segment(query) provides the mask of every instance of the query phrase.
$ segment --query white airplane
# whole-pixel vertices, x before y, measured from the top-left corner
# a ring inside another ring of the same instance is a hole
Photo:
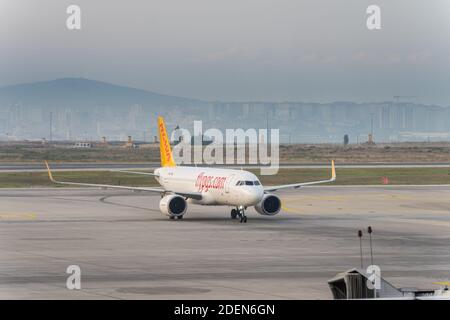
[[[252,205],[259,214],[272,216],[278,214],[281,209],[281,199],[272,193],[280,189],[297,188],[308,185],[327,183],[336,180],[334,160],[331,164],[331,179],[325,180],[264,187],[253,173],[243,170],[201,167],[177,166],[174,160],[163,118],[159,116],[158,121],[160,144],[161,167],[151,173],[128,171],[121,172],[154,176],[161,186],[156,188],[150,187],[137,187],[57,181],[53,177],[47,161],[45,162],[50,180],[58,184],[132,190],[159,193],[162,198],[159,205],[161,211],[172,219],[182,219],[187,210],[187,203],[203,205],[220,205],[232,207],[231,214],[232,219],[240,218],[240,222],[248,222],[244,211]]]

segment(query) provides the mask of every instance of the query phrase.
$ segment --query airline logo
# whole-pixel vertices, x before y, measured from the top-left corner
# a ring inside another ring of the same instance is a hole
[[[172,157],[171,149],[170,147],[170,143],[167,134],[163,118],[159,116],[158,120],[158,124],[160,137],[160,145],[161,165],[164,166],[174,166],[176,165]]]
[[[200,193],[202,191],[206,192],[210,189],[223,189],[226,181],[226,177],[222,177],[208,176],[203,173],[205,172],[203,172],[198,175],[195,185]]]
[[[162,143],[164,147],[165,157],[165,158],[167,161],[169,160],[171,156],[169,143],[167,137],[165,133],[164,123],[162,122],[161,122],[159,127],[161,135]]]

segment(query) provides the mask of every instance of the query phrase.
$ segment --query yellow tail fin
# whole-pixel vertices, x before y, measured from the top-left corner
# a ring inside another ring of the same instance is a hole
[[[176,166],[176,164],[173,158],[172,152],[171,150],[169,137],[168,137],[163,117],[158,117],[159,139],[160,137],[160,150],[161,166],[164,167],[172,167]]]

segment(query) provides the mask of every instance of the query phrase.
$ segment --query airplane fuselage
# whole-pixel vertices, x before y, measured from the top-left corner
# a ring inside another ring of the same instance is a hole
[[[259,180],[253,173],[243,170],[197,167],[177,166],[175,167],[162,167],[155,170],[156,178],[163,188],[171,191],[175,193],[200,193],[202,197],[200,200],[189,198],[190,203],[206,205],[253,206],[260,202],[264,194],[264,190]]]

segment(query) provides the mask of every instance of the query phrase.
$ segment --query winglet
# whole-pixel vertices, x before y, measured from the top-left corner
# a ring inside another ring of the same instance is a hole
[[[332,181],[336,180],[336,176],[335,167],[334,160],[332,160],[331,165],[332,169],[331,167],[332,171],[332,175],[331,179]]]
[[[48,172],[49,178],[52,182],[55,182],[55,180],[54,180],[49,166],[47,161],[44,161]]]

